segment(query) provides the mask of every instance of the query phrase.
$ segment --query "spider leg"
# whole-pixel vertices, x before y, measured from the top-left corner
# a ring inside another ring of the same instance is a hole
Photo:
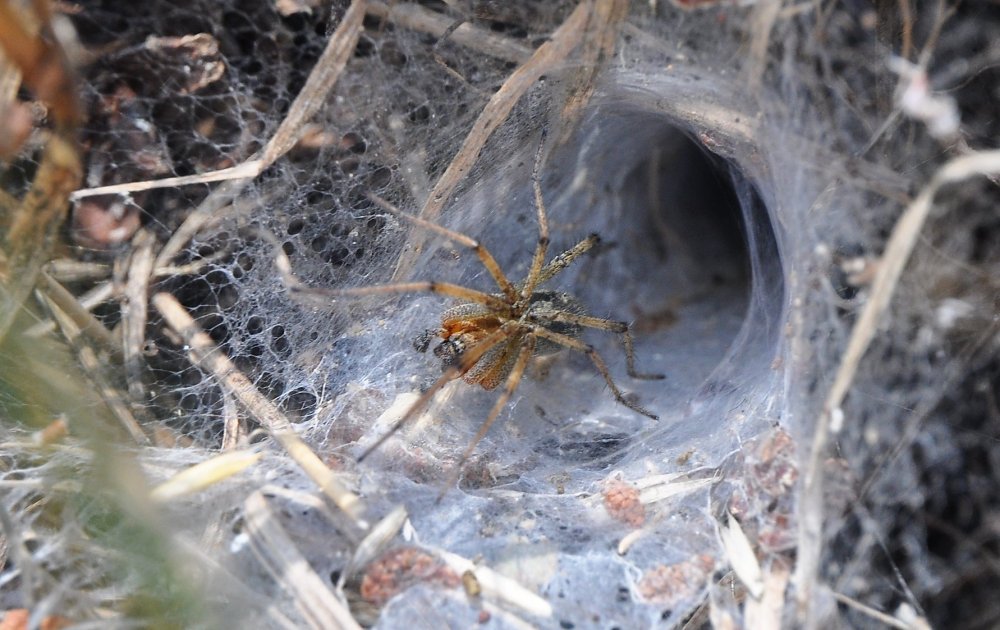
[[[514,286],[502,271],[497,262],[488,249],[476,240],[470,237],[419,217],[402,211],[387,201],[372,193],[368,193],[368,198],[387,211],[414,224],[430,231],[435,232],[461,245],[473,250],[505,296],[512,303],[517,300],[518,295]]]
[[[627,370],[630,377],[643,380],[660,380],[666,378],[666,374],[652,373],[638,373],[635,368],[635,356],[633,338],[628,324],[624,322],[577,314],[566,311],[545,312],[545,318],[551,321],[568,323],[591,328],[617,333],[621,335],[627,361]]]
[[[540,171],[546,135],[545,129],[543,129],[535,157],[532,175],[532,184],[538,220],[539,236],[529,272],[521,290],[521,302],[525,303],[529,301],[539,283],[540,274],[542,270],[549,243],[549,229],[546,211],[540,185]]]
[[[322,306],[329,306],[328,302],[340,298],[351,298],[392,293],[430,292],[484,305],[495,311],[506,314],[510,313],[510,306],[499,297],[450,283],[433,281],[412,282],[338,289],[309,287],[301,284],[287,286],[294,297]]]
[[[505,325],[488,335],[478,344],[463,353],[458,364],[448,368],[437,381],[421,395],[402,417],[393,424],[390,429],[364,450],[356,460],[360,463],[377,449],[406,423],[422,411],[438,391],[450,382],[462,376],[467,372],[491,349],[509,337],[515,329],[512,325]]]
[[[540,272],[536,287],[547,281],[567,267],[578,257],[592,248],[601,241],[597,234],[591,234],[576,245],[552,259]]]
[[[574,350],[587,354],[608,385],[617,401],[636,412],[657,421],[658,416],[625,398],[613,380],[605,363],[599,354],[593,347],[567,335],[557,333],[540,326],[533,326],[531,333],[538,337],[549,340]]]
[[[275,264],[284,285],[294,297],[321,307],[330,307],[328,302],[338,298],[349,298],[391,293],[401,293],[425,291],[445,295],[469,302],[478,303],[505,314],[510,314],[510,305],[499,297],[450,283],[431,281],[423,281],[338,289],[309,287],[296,277],[292,271],[290,260],[281,247],[281,243],[273,233],[258,227],[256,233],[274,247]]]
[[[483,439],[518,386],[528,363],[535,351],[536,339],[534,335],[529,333],[525,338],[524,344],[522,345],[515,363],[507,379],[504,391],[498,397],[485,421],[480,427],[477,433],[461,456],[442,488],[437,500],[440,501],[448,490],[455,485],[461,473],[463,466],[470,456],[479,442]]]

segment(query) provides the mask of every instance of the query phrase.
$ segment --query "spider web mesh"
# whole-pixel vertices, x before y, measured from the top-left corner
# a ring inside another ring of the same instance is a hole
[[[354,618],[379,627],[469,625],[488,619],[505,628],[527,621],[547,627],[678,627],[707,606],[715,623],[746,617],[719,522],[739,521],[770,581],[794,563],[798,482],[813,427],[890,231],[905,204],[954,148],[896,109],[890,63],[902,18],[861,8],[715,4],[696,10],[655,2],[632,5],[581,109],[568,108],[593,64],[578,49],[530,87],[486,143],[433,221],[482,241],[515,283],[526,275],[538,233],[531,187],[532,161],[545,128],[542,179],[554,255],[596,232],[603,243],[548,284],[579,299],[589,314],[632,323],[639,371],[667,373],[664,382],[629,379],[620,340],[599,330],[584,333],[625,393],[661,417],[655,423],[617,403],[587,356],[569,351],[535,362],[453,489],[439,492],[498,395],[456,382],[363,464],[353,460],[440,374],[440,363],[410,345],[453,301],[427,293],[338,299],[326,309],[291,299],[260,229],[276,235],[297,279],[315,288],[361,287],[401,280],[436,280],[494,292],[490,278],[471,252],[385,212],[367,197],[372,192],[414,214],[424,205],[493,94],[575,11],[575,2],[370,3],[362,33],[338,82],[295,145],[213,216],[154,277],[148,292],[174,295],[241,373],[294,423],[295,432],[364,499],[372,522],[405,504],[404,553],[348,571],[359,540],[315,495],[315,485],[254,424],[219,379],[189,359],[189,348],[154,308],[147,316],[141,365],[121,369],[120,388],[153,444],[126,449],[139,464],[83,441],[73,419],[105,414],[95,393],[67,393],[71,439],[51,452],[24,445],[33,425],[14,421],[30,403],[4,394],[11,436],[2,453],[5,553],[0,582],[3,605],[86,622],[109,610],[123,626],[136,617],[210,626],[241,620],[268,627],[314,624],[293,587],[268,572],[247,500],[262,487],[288,537],[331,592],[342,574]],[[834,601],[834,591],[886,612],[950,620],[968,596],[953,593],[966,578],[972,594],[986,588],[997,537],[984,522],[997,503],[982,487],[997,480],[995,449],[970,436],[997,434],[996,186],[985,178],[945,189],[843,409],[845,422],[826,466],[824,564],[814,604],[827,623],[866,624],[869,618]],[[347,2],[82,2],[64,10],[79,39],[87,187],[216,171],[249,160],[274,135],[346,10]],[[64,257],[95,264],[96,275],[61,278],[77,295],[109,281],[119,292],[93,309],[107,329],[128,326],[129,302],[123,295],[137,229],[163,245],[218,184],[199,184],[83,198],[73,207]],[[966,147],[987,148],[996,139],[994,8],[967,3],[937,32],[938,13],[921,8],[906,25],[907,37],[930,53],[927,73],[957,107]],[[264,453],[256,465],[199,493],[161,505],[131,504],[89,484],[87,470],[104,467],[117,479],[144,474],[153,485],[232,446]],[[432,571],[413,548],[476,559],[541,596],[552,611],[463,594],[458,572]],[[21,194],[34,158],[29,155],[6,170],[5,189]],[[459,18],[478,29],[476,37],[439,33]],[[40,351],[31,344],[4,349],[12,364]],[[984,541],[978,550],[960,542],[965,534]],[[74,364],[55,349],[51,365]]]

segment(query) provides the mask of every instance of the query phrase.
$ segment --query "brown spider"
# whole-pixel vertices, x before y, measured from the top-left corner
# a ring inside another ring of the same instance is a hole
[[[567,348],[587,354],[619,403],[656,421],[658,417],[624,396],[613,380],[604,361],[594,348],[578,339],[584,327],[621,334],[626,357],[628,375],[638,379],[664,379],[664,374],[641,374],[636,371],[633,342],[628,323],[589,316],[578,300],[566,293],[539,288],[599,242],[599,236],[592,234],[574,246],[545,263],[549,242],[549,228],[539,178],[544,137],[535,156],[532,180],[539,227],[539,236],[527,277],[519,285],[510,282],[486,247],[470,237],[402,211],[374,194],[368,195],[372,201],[390,213],[473,250],[499,288],[500,293],[487,293],[447,282],[421,281],[339,289],[321,289],[306,287],[293,276],[287,256],[277,247],[277,266],[290,292],[309,298],[356,297],[387,293],[430,292],[457,299],[463,302],[443,312],[440,328],[428,330],[414,340],[414,348],[425,352],[436,337],[442,339],[432,351],[442,362],[443,373],[389,430],[366,449],[357,460],[362,460],[379,447],[402,426],[425,408],[439,390],[458,377],[491,391],[506,379],[506,385],[478,432],[462,455],[446,488],[455,482],[464,463],[487,432],[519,384],[531,357]]]

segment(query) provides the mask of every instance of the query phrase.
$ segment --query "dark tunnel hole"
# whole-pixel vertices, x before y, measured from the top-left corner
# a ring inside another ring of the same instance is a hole
[[[683,317],[703,319],[696,335],[663,336],[655,342],[664,356],[678,356],[687,363],[705,361],[695,368],[706,376],[724,363],[745,362],[751,355],[770,363],[784,310],[784,278],[776,231],[764,200],[767,186],[745,174],[740,163],[709,151],[690,133],[660,115],[626,112],[607,115],[596,140],[589,138],[587,143],[606,150],[593,152],[592,172],[606,174],[608,206],[620,208],[620,220],[610,219],[603,228],[617,244],[617,262],[629,270],[622,277],[635,279],[632,288],[623,283],[615,288],[625,296],[604,297],[607,308],[621,307],[627,299],[638,330],[654,335],[673,326],[683,327]],[[657,322],[657,312],[671,306],[671,316]]]
[[[678,265],[683,268],[686,279],[707,287],[726,285],[748,290],[751,281],[749,245],[742,202],[747,201],[759,206],[759,198],[742,200],[735,187],[740,183],[733,178],[743,178],[726,160],[710,153],[687,135],[676,129],[669,129],[627,177],[623,189],[624,194],[638,197],[632,205],[633,220],[639,222],[657,259],[668,265]]]
[[[759,186],[734,162],[709,151],[689,134],[676,127],[665,126],[626,179],[622,193],[634,195],[632,220],[640,224],[665,269],[664,277],[681,289],[678,303],[689,305],[687,316],[682,305],[678,317],[706,317],[697,334],[665,347],[665,352],[683,358],[686,369],[697,369],[705,375],[695,392],[678,392],[679,398],[670,405],[686,406],[691,399],[718,399],[727,397],[740,387],[768,378],[783,317],[785,289],[777,234]]]
[[[614,339],[601,348],[618,364],[612,369],[620,385],[661,417],[659,422],[650,424],[606,403],[606,392],[597,389],[586,405],[599,417],[607,412],[619,418],[599,434],[582,435],[568,431],[546,440],[546,450],[559,457],[613,462],[639,444],[634,438],[650,430],[666,437],[646,443],[644,448],[664,450],[715,431],[722,423],[690,422],[708,403],[717,411],[760,391],[754,386],[769,379],[783,319],[785,295],[778,236],[765,202],[767,185],[746,175],[740,162],[711,152],[676,122],[648,112],[604,112],[594,118],[597,128],[582,131],[578,150],[587,152],[582,159],[558,159],[568,171],[554,173],[553,197],[558,197],[559,186],[580,177],[567,169],[583,163],[592,180],[589,190],[600,190],[602,198],[588,204],[583,194],[566,205],[579,208],[578,223],[591,225],[609,242],[610,251],[600,253],[570,289],[595,313],[630,319],[636,340],[636,356],[640,371],[666,373],[666,380],[646,381],[629,378]],[[593,457],[575,451],[574,445],[620,437],[620,447]],[[577,366],[584,371],[588,367],[581,358]],[[599,208],[601,213],[588,213],[588,208]]]

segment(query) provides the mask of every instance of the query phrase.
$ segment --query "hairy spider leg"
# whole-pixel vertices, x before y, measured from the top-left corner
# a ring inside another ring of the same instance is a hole
[[[280,242],[274,234],[262,228],[256,228],[256,233],[274,247],[275,265],[283,283],[289,291],[297,296],[300,301],[319,302],[318,296],[326,298],[349,297],[361,297],[367,295],[426,291],[445,295],[470,302],[481,304],[506,314],[511,312],[509,305],[499,297],[451,283],[430,281],[423,281],[338,289],[310,287],[299,280],[292,271],[290,260],[283,250]]]
[[[577,314],[566,311],[554,311],[545,313],[545,319],[553,321],[574,324],[581,326],[612,332],[620,334],[626,354],[627,364],[627,371],[630,377],[642,380],[660,380],[666,378],[666,374],[652,373],[637,373],[635,366],[635,356],[633,340],[628,323],[624,322]]]
[[[442,487],[437,499],[439,503],[448,490],[455,485],[461,474],[464,465],[476,447],[483,439],[518,386],[525,371],[527,365],[535,350],[536,342],[536,336],[529,332],[525,337],[513,368],[507,378],[505,388],[498,397],[485,421],[481,425],[478,431],[459,459],[445,483]]]
[[[300,301],[319,302],[319,298],[358,297],[390,293],[405,293],[428,292],[444,295],[466,301],[484,305],[496,311],[510,316],[511,311],[510,306],[499,297],[450,283],[433,281],[419,281],[412,282],[337,289],[308,287],[301,284],[287,286],[289,290],[298,297]]]
[[[461,245],[473,250],[505,296],[511,303],[516,302],[518,295],[516,289],[503,272],[495,259],[485,246],[478,241],[464,234],[454,231],[422,218],[405,212],[373,193],[369,193],[368,198],[387,211],[418,226],[438,234]]]
[[[364,450],[356,460],[360,463],[377,449],[406,423],[424,409],[437,392],[450,382],[460,377],[470,370],[488,351],[511,336],[517,329],[516,323],[512,321],[505,324],[484,338],[481,342],[465,352],[457,365],[449,367],[435,383],[423,393],[401,418],[394,423],[390,429]]]
[[[526,305],[530,300],[539,281],[549,243],[549,229],[546,211],[540,185],[540,171],[546,135],[546,131],[543,129],[536,153],[532,173],[532,184],[537,215],[539,234],[537,245],[533,257],[530,269],[521,289],[521,298],[517,306]]]
[[[540,272],[536,287],[547,281],[569,266],[576,258],[588,251],[601,241],[597,234],[592,234],[571,248],[553,258]]]
[[[608,385],[617,401],[636,412],[653,420],[659,420],[658,416],[624,397],[622,393],[614,382],[605,363],[597,351],[591,346],[572,337],[551,331],[541,326],[536,325],[531,327],[531,333],[540,338],[549,340],[571,349],[584,353],[589,357]]]

